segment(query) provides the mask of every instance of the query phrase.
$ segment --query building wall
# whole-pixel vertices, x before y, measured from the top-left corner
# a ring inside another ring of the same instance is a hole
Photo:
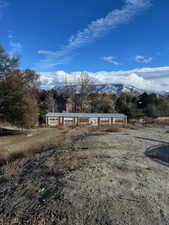
[[[89,124],[95,126],[99,125],[98,124],[98,118],[89,118]]]
[[[85,125],[89,124],[93,126],[106,125],[111,126],[109,125],[116,124],[123,124],[127,123],[127,118],[84,118],[72,117],[47,117],[46,120],[46,124],[49,126],[66,125],[78,125],[82,124]]]

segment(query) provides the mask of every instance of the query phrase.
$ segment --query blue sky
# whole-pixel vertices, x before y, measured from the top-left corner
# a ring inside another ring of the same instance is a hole
[[[70,1],[66,0],[28,0],[21,1],[17,0],[0,0],[0,25],[1,29],[0,42],[8,51],[11,55],[17,52],[21,57],[21,68],[29,67],[39,72],[56,72],[54,73],[43,73],[43,79],[51,79],[65,73],[73,76],[73,72],[82,71],[89,71],[93,74],[100,73],[103,71],[110,75],[117,74],[121,70],[125,77],[130,75],[137,76],[141,79],[156,82],[160,80],[162,86],[155,88],[160,89],[169,89],[165,84],[169,76],[168,60],[169,56],[169,47],[168,43],[169,37],[169,16],[168,12],[169,2],[157,0],[92,0],[74,0]],[[140,69],[149,68],[152,72],[139,73]],[[156,74],[152,79],[152,73]],[[127,70],[132,74],[126,73]],[[53,82],[58,81],[54,78]]]

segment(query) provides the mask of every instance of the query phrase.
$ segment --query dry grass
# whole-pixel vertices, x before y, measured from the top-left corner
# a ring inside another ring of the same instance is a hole
[[[82,153],[76,152],[69,151],[62,153],[58,155],[54,158],[50,159],[45,162],[45,164],[49,170],[50,172],[50,174],[62,173],[62,174],[67,172],[75,170],[79,168],[84,164],[84,160],[92,160],[93,158],[93,156],[91,152],[86,152]]]
[[[120,132],[122,130],[117,126],[112,126],[114,127],[110,127],[105,130],[108,132],[112,132],[113,133]]]
[[[58,156],[51,160],[51,159],[45,162],[45,164],[48,168],[50,172],[50,174],[63,173],[65,173],[67,171],[71,171],[76,169],[79,168],[80,164],[80,162],[78,158],[77,154],[70,152],[71,153],[67,152]]]
[[[93,154],[90,152],[85,152],[81,157],[81,159],[92,160],[93,158]]]
[[[91,126],[87,129],[89,129],[89,131],[93,132],[97,131],[95,132],[99,131],[114,132],[120,132],[122,127],[123,127],[123,126],[119,124],[115,124],[113,125],[109,126],[111,125],[103,125],[99,127],[95,126]]]
[[[16,178],[17,175],[18,177],[19,171],[18,164],[21,163],[17,160],[16,160],[12,162],[8,164],[7,164],[3,167],[4,175],[6,178],[12,180]]]
[[[132,129],[140,129],[145,127],[146,126],[142,123],[127,123],[129,124],[125,124],[124,123],[123,128]]]
[[[149,118],[147,118],[143,123],[139,122],[129,122],[128,124],[124,125],[123,124],[123,128],[131,129],[135,129],[135,130],[143,128],[155,128],[167,126],[169,125],[169,120],[161,120]]]
[[[147,127],[154,128],[167,126],[169,125],[169,121],[168,117],[161,117],[159,118],[155,118],[157,119],[151,118],[146,118],[144,123],[144,127]]]
[[[159,120],[161,119],[156,119],[152,122],[158,125],[163,125],[168,126],[169,124],[169,120],[167,119],[161,120],[163,119]]]
[[[44,129],[39,129],[31,135],[30,136],[26,136],[20,135],[14,136],[0,137],[0,164],[4,164],[4,162],[15,160],[15,159],[24,157],[31,153],[35,152],[39,151],[38,152],[51,147],[65,145],[71,143],[72,138],[76,137],[82,134],[86,130],[82,129],[78,129],[80,128],[73,129],[66,127],[61,129],[52,128]]]

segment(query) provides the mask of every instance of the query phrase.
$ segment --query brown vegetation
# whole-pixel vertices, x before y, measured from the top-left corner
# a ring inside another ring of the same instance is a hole
[[[2,164],[9,161],[26,156],[31,153],[36,152],[38,152],[51,147],[58,146],[66,145],[71,143],[72,138],[79,136],[81,133],[86,131],[85,129],[75,128],[76,129],[71,129],[67,127],[62,127],[62,130],[54,128],[50,129],[39,129],[35,132],[31,133],[27,136],[23,135],[0,137],[1,144],[0,145],[0,164]]]
[[[143,125],[145,124],[139,123],[129,123],[124,125],[123,124],[123,128],[132,129],[138,129],[146,127]]]
[[[109,132],[115,133],[116,132],[120,132],[121,131],[120,127],[116,126],[114,126],[107,128],[106,131]]]
[[[84,163],[83,160],[91,160],[92,158],[92,153],[90,152],[79,153],[74,151],[68,151],[70,150],[63,152],[60,154],[59,154],[53,159],[52,160],[50,159],[45,162],[45,164],[48,168],[50,172],[54,174],[59,172],[60,173],[65,173],[69,171],[72,171],[81,167],[82,164]]]

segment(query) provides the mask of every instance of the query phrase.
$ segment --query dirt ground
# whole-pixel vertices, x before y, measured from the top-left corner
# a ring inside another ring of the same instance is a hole
[[[92,154],[92,160],[89,161],[89,165],[81,170],[77,170],[65,178],[67,184],[64,189],[65,198],[72,202],[76,209],[80,214],[75,224],[114,224],[124,225],[128,224],[137,225],[135,224],[144,225],[169,224],[169,146],[169,137],[168,128],[148,128],[136,130],[125,130],[120,133],[115,133],[102,135],[98,132],[92,133],[84,141],[82,145],[84,149]]]
[[[97,131],[89,132],[87,136],[83,135],[71,145],[47,150],[33,155],[23,159],[19,159],[9,165],[5,165],[0,168],[0,224],[7,225],[11,224],[58,225],[161,225],[169,225],[169,127],[164,128],[124,129],[118,133],[113,133],[102,131]]]

